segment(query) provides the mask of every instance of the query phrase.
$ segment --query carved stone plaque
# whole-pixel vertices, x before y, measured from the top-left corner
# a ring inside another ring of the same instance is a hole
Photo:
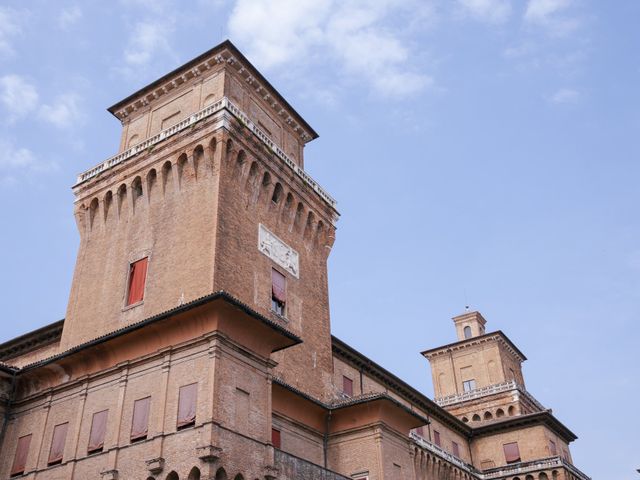
[[[260,251],[297,278],[299,277],[299,254],[261,224],[259,224],[259,230],[258,247]]]

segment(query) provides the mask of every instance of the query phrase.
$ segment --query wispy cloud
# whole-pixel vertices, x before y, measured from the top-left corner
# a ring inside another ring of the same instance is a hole
[[[411,23],[411,10],[414,6],[424,13],[428,10],[419,6],[423,2],[387,0],[381,0],[373,3],[360,0],[321,0],[311,1],[289,0],[237,0],[229,19],[228,27],[232,37],[248,47],[248,53],[261,67],[266,69],[289,64],[294,61],[299,65],[305,58],[309,63],[337,62],[341,73],[345,76],[365,81],[375,92],[388,96],[406,96],[419,92],[433,83],[432,78],[416,66],[416,61],[401,31],[392,27],[394,18],[402,17],[405,25]]]
[[[8,186],[16,184],[25,179],[32,179],[33,176],[58,169],[56,162],[45,161],[39,160],[32,151],[26,148],[18,147],[11,141],[7,139],[0,138],[0,186]]]
[[[161,52],[170,52],[171,48],[168,39],[168,34],[173,30],[173,26],[165,23],[151,22],[139,22],[134,26],[134,30],[124,54],[124,59],[127,64],[131,66],[140,66],[148,64],[155,54]]]
[[[545,29],[549,34],[556,36],[565,36],[576,30],[582,23],[581,18],[567,10],[574,5],[574,0],[529,0],[524,16],[524,21],[530,25],[541,27]]]
[[[512,8],[510,0],[458,0],[458,3],[462,12],[466,15],[480,21],[497,24],[506,22],[509,18],[511,14]]]
[[[19,75],[14,74],[11,74],[0,77],[0,101],[4,107],[8,115],[8,119],[10,123],[25,116],[36,108],[38,104],[38,93],[36,87],[25,78]]]
[[[62,10],[58,16],[58,26],[64,30],[72,26],[77,23],[81,20],[83,15],[82,11],[80,7],[76,5]]]
[[[22,32],[22,26],[26,11],[22,10],[17,10],[12,8],[0,6],[0,56],[5,56],[12,55],[14,51],[12,43],[13,38]]]
[[[84,123],[85,117],[80,107],[81,101],[81,97],[76,93],[66,93],[57,96],[51,104],[43,104],[38,113],[40,119],[58,128],[65,129]]]
[[[579,91],[574,89],[568,88],[562,88],[557,91],[549,97],[549,102],[557,104],[574,104],[579,102],[581,98],[581,95]]]

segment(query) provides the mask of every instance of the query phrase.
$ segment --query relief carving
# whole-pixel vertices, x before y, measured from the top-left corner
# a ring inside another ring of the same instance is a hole
[[[258,247],[260,251],[297,278],[299,275],[299,253],[293,249],[281,240],[260,223],[259,231]]]

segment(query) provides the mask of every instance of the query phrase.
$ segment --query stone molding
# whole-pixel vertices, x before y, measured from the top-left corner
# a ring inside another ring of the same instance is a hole
[[[502,383],[476,389],[460,394],[455,394],[442,397],[438,397],[433,400],[441,407],[453,405],[459,403],[466,402],[492,395],[505,392],[513,391],[522,395],[540,410],[543,411],[545,410],[544,406],[539,402],[522,386],[513,380],[511,381]]]

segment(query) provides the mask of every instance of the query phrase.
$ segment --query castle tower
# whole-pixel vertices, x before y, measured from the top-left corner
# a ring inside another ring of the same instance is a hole
[[[318,135],[228,40],[119,102],[108,110],[123,123],[119,154],[79,176],[75,189],[75,215],[81,239],[61,344],[64,350],[222,290],[283,328],[302,338],[303,345],[275,355],[285,381],[322,399],[330,384],[331,354],[326,262],[333,242],[337,214],[335,201],[304,171],[304,145]]]
[[[466,422],[477,424],[508,416],[522,415],[545,410],[526,390],[521,364],[527,359],[524,355],[502,331],[485,333],[486,321],[480,313],[475,311],[465,313],[453,318],[458,341],[444,346],[421,352],[430,362],[436,402],[454,415]]]

